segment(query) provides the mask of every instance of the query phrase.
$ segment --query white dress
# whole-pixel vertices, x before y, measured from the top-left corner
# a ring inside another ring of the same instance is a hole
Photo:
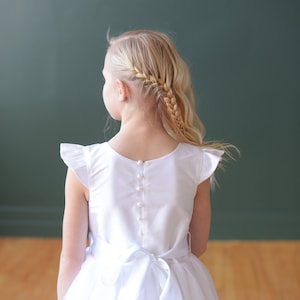
[[[89,190],[89,220],[90,244],[86,251],[86,257],[81,269],[66,294],[64,300],[205,300],[213,300],[218,299],[211,276],[203,264],[190,250],[188,239],[189,225],[193,209],[193,201],[198,184],[211,176],[215,170],[223,153],[223,151],[180,143],[174,151],[159,158],[143,162],[129,159],[114,151],[108,143],[85,146],[70,144],[61,144],[61,156],[67,166],[75,172],[79,179]]]

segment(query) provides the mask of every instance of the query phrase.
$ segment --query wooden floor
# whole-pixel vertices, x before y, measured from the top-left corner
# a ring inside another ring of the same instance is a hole
[[[209,243],[208,251],[202,258],[212,275],[221,300],[300,300],[300,241],[276,242],[262,242],[214,241]],[[0,299],[11,300],[56,300],[56,280],[61,243],[60,239],[12,238],[0,238]]]

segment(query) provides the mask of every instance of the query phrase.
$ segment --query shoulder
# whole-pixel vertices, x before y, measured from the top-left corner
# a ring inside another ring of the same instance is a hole
[[[74,164],[79,165],[87,165],[91,162],[90,161],[100,157],[103,156],[104,150],[105,152],[105,147],[106,143],[100,143],[96,144],[84,145],[68,143],[61,143],[60,146],[60,155],[62,159],[69,167]]]
[[[205,164],[206,163],[218,163],[221,159],[224,153],[224,151],[219,149],[214,148],[204,145],[206,146],[197,146],[190,144],[186,143],[182,143],[181,146],[181,154],[185,157],[189,157],[195,160]]]
[[[185,167],[190,166],[196,171],[198,183],[202,182],[208,178],[213,175],[214,171],[216,170],[221,159],[224,153],[224,151],[217,149],[205,146],[197,146],[185,143],[181,144],[181,156],[183,160]]]
[[[79,144],[61,143],[60,146],[60,155],[67,167],[74,171],[77,176],[83,185],[89,188],[91,180],[91,174],[95,168],[101,168],[98,166],[106,160],[103,159],[104,151],[106,143],[97,144],[93,144],[84,146]]]
[[[202,157],[206,157],[210,156],[221,157],[224,153],[224,151],[214,148],[206,146],[198,146],[186,143],[181,143],[180,147],[181,149],[181,154],[195,157],[195,156]]]
[[[105,146],[106,142],[100,143],[91,144],[85,145],[73,143],[69,143],[63,142],[61,143],[60,144],[60,148],[63,149],[73,150],[78,149],[90,149],[101,148]]]
[[[70,143],[61,143],[60,146],[60,151],[62,157],[65,154],[70,155],[75,154],[79,154],[92,153],[96,151],[99,151],[104,148],[106,143],[105,142],[103,143],[99,143],[87,145],[76,144]]]

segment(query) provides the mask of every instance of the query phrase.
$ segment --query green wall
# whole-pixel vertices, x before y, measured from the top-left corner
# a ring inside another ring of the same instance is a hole
[[[236,144],[241,151],[241,156],[236,163],[230,165],[225,173],[218,173],[220,187],[212,194],[213,218],[211,237],[215,239],[300,239],[299,154],[299,123],[300,81],[299,70],[300,36],[299,1],[259,0],[188,0],[184,1],[170,0],[64,0],[1,0],[0,5],[0,196],[0,235],[27,236],[60,236],[64,199],[64,180],[66,168],[59,157],[59,142],[69,142],[87,144],[104,141],[103,130],[107,115],[103,106],[101,93],[102,87],[101,70],[106,47],[106,33],[109,27],[113,35],[129,29],[146,28],[166,31],[173,37],[181,53],[190,64],[197,96],[199,113],[207,128],[207,138],[224,140]]]

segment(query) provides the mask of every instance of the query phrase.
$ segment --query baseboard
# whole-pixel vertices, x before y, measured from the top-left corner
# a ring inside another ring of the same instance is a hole
[[[297,211],[274,211],[270,210],[266,211],[253,211],[250,210],[246,211],[213,211],[212,216],[211,239],[239,239],[243,240],[264,239],[300,239],[300,213]]]
[[[53,237],[61,235],[61,230],[63,211],[63,207],[41,206],[9,206],[0,206],[0,236],[22,236]]]

